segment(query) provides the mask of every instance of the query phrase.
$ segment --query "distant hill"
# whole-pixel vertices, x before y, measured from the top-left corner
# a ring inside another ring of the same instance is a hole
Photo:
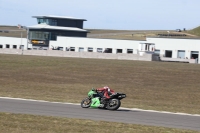
[[[146,37],[154,37],[179,38],[199,38],[200,36],[200,26],[198,27],[187,31],[177,32],[174,30],[120,30],[102,29],[85,29],[89,31],[89,32],[87,35],[88,38],[94,38],[111,39],[115,39],[134,40],[142,40],[142,41],[146,40]],[[20,38],[22,34],[22,37],[26,37],[27,35],[26,30],[24,29],[20,29],[16,26],[12,26],[0,25],[0,36],[15,37],[16,37]],[[178,35],[181,34],[185,36]],[[171,36],[172,35],[174,36]]]
[[[24,29],[20,29],[16,26],[2,25],[0,25],[0,36],[14,37],[21,38],[21,34],[22,32],[22,37],[25,38],[26,38],[27,34],[26,30]]]
[[[197,27],[193,29],[188,31],[188,33],[198,36],[200,36],[200,26]]]

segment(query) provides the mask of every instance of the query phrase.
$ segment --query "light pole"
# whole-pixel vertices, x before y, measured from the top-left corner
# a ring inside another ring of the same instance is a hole
[[[28,39],[29,35],[29,29],[27,28],[26,27],[27,31],[27,51],[28,49],[28,43],[29,43],[28,41],[29,37]]]
[[[22,40],[23,34],[21,30],[21,32],[21,46],[22,44]]]
[[[22,54],[23,56],[23,51],[22,44],[22,40],[23,34],[21,30],[21,44]]]
[[[22,40],[23,34],[21,30],[21,46],[20,46],[22,50],[22,54],[23,56],[23,52],[24,46],[22,49]],[[22,28],[21,24],[18,24],[17,28],[18,27],[20,30]]]
[[[21,26],[21,24],[18,24],[17,28],[18,27],[20,29],[26,29],[27,31],[27,35],[26,40],[27,38],[27,45],[26,49],[28,50],[28,42],[29,32],[29,28],[25,26]],[[23,34],[21,30],[21,47],[22,45],[22,38]],[[24,45],[24,47],[25,47],[25,46]]]

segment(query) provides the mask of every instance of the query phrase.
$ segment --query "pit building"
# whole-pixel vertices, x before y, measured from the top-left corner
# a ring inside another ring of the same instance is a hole
[[[18,49],[30,51],[39,50],[43,50],[45,54],[46,50],[51,51],[53,50],[62,51],[62,56],[67,54],[74,55],[70,52],[75,52],[76,57],[78,57],[84,53],[99,53],[96,55],[88,54],[87,57],[94,56],[92,57],[97,57],[108,58],[105,56],[111,56],[115,59],[122,59],[139,60],[137,59],[145,60],[144,55],[151,54],[155,54],[160,56],[160,60],[164,61],[187,62],[192,63],[196,63],[200,64],[199,56],[200,50],[200,38],[186,38],[154,37],[146,37],[146,41],[128,40],[110,39],[88,38],[87,35],[88,31],[83,28],[84,22],[87,19],[82,19],[69,17],[48,15],[42,16],[32,16],[37,19],[37,24],[32,26],[28,26],[27,29],[28,34],[27,38],[20,38],[0,36],[0,53],[9,53],[9,50],[14,49]],[[148,59],[149,61],[151,57],[149,55]],[[118,55],[123,56],[124,57],[118,57]],[[41,54],[46,55],[41,52]],[[34,55],[34,52],[31,53]]]

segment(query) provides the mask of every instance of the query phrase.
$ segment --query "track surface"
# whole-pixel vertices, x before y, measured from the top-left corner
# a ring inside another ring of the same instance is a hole
[[[175,128],[188,129],[200,131],[200,116],[180,115],[175,114],[159,113],[154,112],[138,111],[123,109],[119,109],[118,111],[114,111],[95,109],[84,109],[77,105],[68,104],[56,103],[36,101],[10,99],[0,98],[0,112],[18,113],[29,114],[37,115],[54,116],[73,118],[89,119],[94,120],[98,120],[114,122],[118,122],[136,124],[148,125],[155,126],[159,126]]]

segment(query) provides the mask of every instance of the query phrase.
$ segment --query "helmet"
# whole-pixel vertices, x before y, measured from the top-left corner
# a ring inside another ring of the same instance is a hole
[[[106,86],[103,88],[108,90],[108,92],[110,92],[110,88],[107,86]]]
[[[106,89],[110,88],[107,86],[102,87],[105,89]]]

